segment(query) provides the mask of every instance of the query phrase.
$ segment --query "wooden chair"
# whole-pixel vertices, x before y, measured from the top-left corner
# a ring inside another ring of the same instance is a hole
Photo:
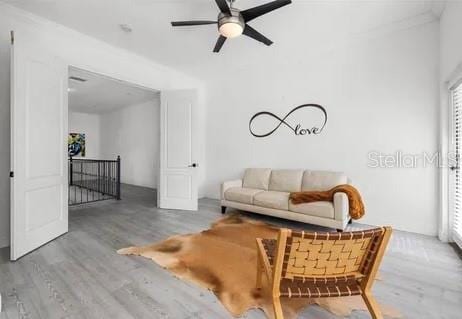
[[[281,229],[277,240],[257,239],[258,256],[257,275],[257,287],[261,289],[262,279],[262,274],[265,273],[272,290],[273,303],[276,319],[283,319],[283,314],[279,298],[316,298],[361,295],[373,319],[383,318],[378,305],[371,293],[373,283],[392,231],[391,227],[383,227],[370,230],[338,233],[316,232],[311,233],[297,232],[286,229]]]

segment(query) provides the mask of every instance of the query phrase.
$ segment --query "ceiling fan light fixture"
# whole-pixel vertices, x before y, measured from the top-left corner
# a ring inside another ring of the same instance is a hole
[[[232,22],[222,24],[219,28],[219,30],[220,34],[227,38],[234,38],[240,36],[243,32],[244,29],[242,25],[238,23]]]
[[[213,52],[218,53],[221,49],[228,38],[234,38],[243,34],[244,35],[269,46],[273,44],[273,42],[262,34],[250,26],[248,22],[273,11],[292,3],[292,0],[275,0],[249,9],[243,10],[234,7],[235,0],[214,0],[220,10],[217,21],[209,20],[181,21],[175,21],[171,22],[172,27],[193,26],[217,24],[218,28],[219,36],[214,48]]]
[[[234,38],[239,36],[244,32],[245,22],[242,17],[240,13],[237,9],[230,8],[230,14],[220,13],[218,17],[218,27],[219,33],[223,36],[227,38]]]

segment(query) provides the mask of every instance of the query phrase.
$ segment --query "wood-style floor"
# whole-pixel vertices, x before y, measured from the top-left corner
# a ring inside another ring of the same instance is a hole
[[[13,263],[8,261],[8,249],[0,250],[0,291],[2,295],[3,309],[0,319],[27,318],[53,319],[58,318],[150,318],[203,318],[210,319],[231,318],[212,293],[177,279],[146,258],[120,256],[115,253],[117,249],[132,245],[142,245],[161,240],[171,235],[195,232],[208,228],[209,224],[221,216],[218,202],[214,200],[201,200],[198,213],[157,209],[154,190],[124,185],[123,200],[102,202],[70,209],[70,232]],[[462,261],[458,250],[431,237],[401,232],[395,232],[381,270],[381,280],[375,285],[374,292],[380,303],[394,307],[402,313],[404,318],[462,318]],[[300,318],[324,319],[336,317],[317,307],[311,307],[301,314]],[[309,229],[309,226],[251,214],[245,214],[251,217],[286,226]],[[251,310],[244,318],[265,318],[259,310]],[[370,318],[366,312],[355,312],[349,318]],[[352,227],[364,227],[354,223]]]

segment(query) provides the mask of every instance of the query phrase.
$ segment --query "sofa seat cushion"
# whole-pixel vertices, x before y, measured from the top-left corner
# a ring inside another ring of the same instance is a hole
[[[254,202],[253,204],[258,206],[263,207],[282,210],[288,210],[289,198],[290,193],[285,192],[269,191],[264,191],[259,193],[254,196]]]
[[[295,205],[290,202],[289,205],[289,209],[290,211],[302,214],[307,215],[325,218],[334,219],[335,215],[334,207],[333,203],[324,201],[320,201],[316,202],[306,203]]]
[[[254,196],[259,193],[264,192],[263,190],[247,188],[235,187],[234,187],[227,189],[224,195],[226,200],[231,201],[252,205],[253,203]]]

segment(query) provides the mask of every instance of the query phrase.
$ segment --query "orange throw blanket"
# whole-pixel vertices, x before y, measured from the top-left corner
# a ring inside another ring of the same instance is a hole
[[[365,208],[360,194],[358,190],[354,187],[347,184],[342,184],[344,185],[339,185],[327,191],[315,191],[295,192],[291,193],[289,198],[294,205],[319,201],[328,201],[333,202],[334,198],[334,194],[338,192],[344,193],[347,195],[349,203],[349,213],[352,219],[356,220],[364,216],[365,212]]]

